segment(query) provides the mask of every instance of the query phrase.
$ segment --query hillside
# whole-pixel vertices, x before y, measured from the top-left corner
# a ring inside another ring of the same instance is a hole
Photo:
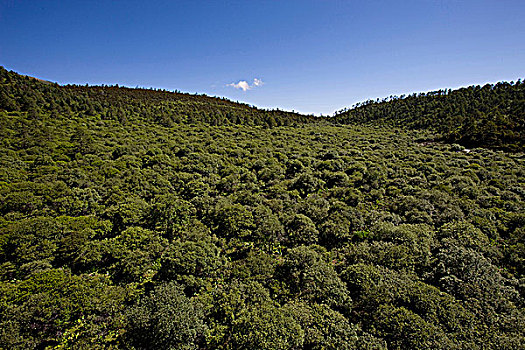
[[[478,147],[494,148],[512,151],[525,151],[525,81],[518,81],[514,83],[501,82],[494,85],[472,86],[456,90],[440,90],[427,93],[415,94],[361,103],[348,110],[339,111],[332,120],[337,123],[346,124],[389,125],[413,129],[426,129],[439,133],[443,141],[459,143],[469,148]]]
[[[266,111],[220,99],[168,92],[111,87],[61,86],[43,83],[1,70],[0,93],[0,349],[475,349],[521,349],[525,343],[525,240],[525,160],[521,154],[483,148],[471,149],[439,142],[420,142],[435,137],[434,130],[411,130],[388,125],[345,125],[279,111]]]
[[[226,99],[161,90],[130,88],[115,86],[88,86],[51,84],[34,78],[20,75],[0,67],[0,108],[9,111],[27,111],[33,114],[38,113],[56,113],[67,116],[83,115],[88,116],[97,116],[103,119],[117,120],[121,123],[146,121],[169,127],[179,123],[189,124],[194,123],[205,123],[211,125],[256,125],[269,127],[309,122],[314,118],[295,113],[277,110],[263,110],[244,104],[233,102]]]

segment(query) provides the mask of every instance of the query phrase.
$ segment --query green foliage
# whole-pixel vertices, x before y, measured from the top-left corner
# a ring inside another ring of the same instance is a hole
[[[212,126],[233,124],[248,125],[257,125],[271,128],[278,126],[309,122],[314,118],[291,112],[276,110],[263,110],[244,104],[236,103],[223,98],[213,98],[203,95],[193,95],[163,90],[134,89],[116,86],[95,86],[91,87],[76,85],[59,86],[16,74],[0,67],[0,108],[9,112],[20,111],[31,111],[35,119],[42,113],[52,112],[71,116],[84,115],[105,120],[111,120],[124,124],[146,119],[160,126],[169,127],[179,123],[205,123]],[[71,138],[74,153],[86,154],[92,151],[88,129],[79,125]],[[38,132],[32,129],[32,133]]]
[[[314,247],[299,246],[288,251],[285,260],[278,273],[281,280],[285,281],[293,298],[303,300],[326,304],[335,309],[348,313],[351,309],[352,302],[348,292],[333,267],[325,256],[322,248],[313,246]],[[315,251],[317,247],[321,251]]]
[[[3,348],[19,349],[52,347],[67,343],[76,348],[83,348],[80,344],[109,345],[115,342],[118,337],[118,316],[122,309],[122,303],[126,294],[123,288],[112,286],[107,276],[103,276],[94,274],[73,276],[64,270],[51,269],[46,271],[33,274],[29,279],[23,281],[7,282],[2,282],[1,299],[5,304],[1,316],[1,326],[0,343]],[[74,332],[74,339],[67,339]]]
[[[134,306],[129,309],[126,315],[127,320],[125,338],[125,342],[137,349],[197,349],[204,336],[206,329],[203,319],[203,312],[195,301],[185,296],[181,287],[174,283],[160,284],[148,295],[144,297]]]
[[[367,104],[334,119],[341,122],[349,114],[358,123],[375,120],[374,126],[345,125],[279,111],[265,111],[221,99],[161,91],[112,87],[60,86],[39,81],[0,69],[0,236],[0,349],[169,348],[250,349],[520,349],[524,343],[525,165],[522,154],[482,148],[467,150],[461,145],[427,141],[452,126],[456,143],[469,133],[458,116],[486,107],[479,126],[490,116],[498,129],[515,133],[504,139],[499,131],[483,139],[478,133],[472,143],[519,151],[519,123],[522,83],[497,85]],[[430,129],[405,131],[394,126],[406,118],[406,127]],[[435,114],[444,118],[443,130],[433,124]],[[506,118],[492,118],[507,107]],[[454,110],[453,105],[465,106],[465,113]]]
[[[501,82],[494,85],[472,86],[455,90],[442,90],[399,97],[395,96],[379,101],[370,100],[356,105],[350,109],[345,109],[336,113],[334,121],[338,123],[360,123],[386,124],[417,129],[429,129],[440,133],[443,139],[452,143],[459,143],[468,147],[488,147],[516,151],[524,151],[524,145],[525,136],[523,132],[525,116],[525,81],[519,80],[515,83]],[[453,150],[460,151],[464,148],[456,145]]]
[[[338,312],[331,309],[324,304],[314,304],[310,305],[302,302],[293,302],[284,306],[286,310],[292,317],[298,321],[301,326],[305,331],[304,340],[304,348],[310,349],[386,349],[386,343],[362,331],[358,326],[350,324],[347,318]]]
[[[209,286],[221,277],[220,271],[226,268],[227,260],[221,255],[221,251],[216,245],[216,240],[206,231],[200,232],[192,232],[172,242],[163,253],[160,261],[159,278],[163,280],[175,280],[185,286],[187,293],[196,293],[202,288]]]
[[[249,309],[242,313],[239,318],[234,321],[232,327],[233,331],[232,340],[232,349],[249,349],[253,350],[260,349],[290,349],[302,347],[304,340],[304,333],[299,324],[279,307],[268,305],[263,305],[253,309]]]

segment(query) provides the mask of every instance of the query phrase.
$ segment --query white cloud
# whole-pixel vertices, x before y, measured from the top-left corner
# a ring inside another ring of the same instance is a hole
[[[263,81],[257,78],[253,78],[253,82],[251,85],[246,81],[242,80],[236,83],[227,84],[227,86],[229,86],[233,87],[237,89],[241,89],[244,91],[250,90],[256,87],[261,87],[264,83]]]
[[[227,86],[231,86],[237,89],[241,89],[244,91],[250,90],[251,88],[251,86],[247,83],[249,82],[243,81],[238,81],[240,82],[236,83],[227,84]]]
[[[257,78],[255,78],[253,84],[254,87],[262,86],[264,84],[263,81]]]

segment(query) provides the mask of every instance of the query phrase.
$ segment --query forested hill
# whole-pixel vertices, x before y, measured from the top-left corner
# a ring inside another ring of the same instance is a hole
[[[455,90],[441,90],[430,92],[390,98],[376,101],[372,100],[355,105],[352,109],[339,111],[332,120],[337,123],[348,124],[385,124],[414,129],[429,129],[439,133],[445,141],[459,143],[468,147],[481,147],[494,148],[512,151],[523,151],[525,144],[525,82],[519,80],[515,83],[501,82],[494,85],[472,86]]]
[[[64,87],[0,70],[0,350],[96,349],[133,350],[203,349],[242,350],[391,350],[412,349],[461,350],[524,349],[525,334],[525,158],[520,154],[482,148],[469,151],[441,142],[419,142],[434,136],[434,132],[377,126],[334,125],[328,121],[275,111],[269,112],[219,99],[158,91],[109,87]],[[273,121],[294,126],[269,127]]]
[[[62,86],[12,72],[0,66],[0,108],[9,112],[14,111],[27,111],[31,113],[53,113],[67,116],[82,115],[93,116],[97,115],[104,119],[113,119],[123,123],[141,120],[157,123],[168,127],[180,123],[188,124],[195,123],[205,123],[211,125],[247,125],[272,126],[290,125],[312,121],[315,117],[279,110],[263,110],[246,104],[238,103],[222,98],[159,90],[113,86],[90,86],[70,85]]]
[[[94,116],[108,120],[115,120],[122,124],[138,122],[152,122],[162,126],[169,127],[179,124],[238,125],[271,127],[295,125],[319,121],[316,117],[278,110],[266,110],[221,98],[162,90],[108,86],[59,85],[8,71],[0,66],[0,108],[9,112],[22,111],[34,116],[40,113],[60,115],[66,117],[81,116]],[[519,80],[515,83],[501,82],[494,85],[473,86],[456,90],[443,90],[409,95],[359,103],[352,108],[339,111],[329,120],[338,124],[371,125],[384,125],[412,129],[427,129],[437,134],[440,139],[447,142],[459,143],[467,147],[479,147],[494,148],[509,151],[525,151],[525,83]]]

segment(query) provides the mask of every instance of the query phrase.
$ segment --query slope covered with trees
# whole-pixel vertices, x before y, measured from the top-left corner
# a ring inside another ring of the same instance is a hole
[[[480,148],[467,152],[458,145],[419,142],[432,136],[430,132],[387,127],[337,125],[300,116],[278,114],[288,126],[268,127],[269,113],[220,100],[153,91],[111,88],[59,87],[4,73],[1,88],[4,106],[0,109],[0,283],[0,349],[518,349],[524,347],[525,161],[520,154]],[[238,120],[253,120],[253,125],[214,125],[200,117],[199,105],[214,113],[214,102],[221,114],[229,108],[240,111]],[[167,113],[168,123],[160,122],[153,111],[167,100],[170,105],[185,97],[188,121]],[[107,101],[88,113],[83,101]],[[125,118],[113,118],[105,113],[122,107]],[[141,116],[141,110],[152,111],[152,116]],[[113,97],[92,97],[102,92]]]
[[[459,143],[468,147],[484,147],[523,152],[525,148],[525,81],[518,81],[514,83],[501,82],[494,85],[472,86],[456,90],[443,90],[397,97],[392,97],[383,100],[369,101],[358,104],[351,109],[339,111],[333,120],[337,123],[348,124],[361,124],[390,125],[406,128],[431,130],[440,134],[442,139],[446,141]]]
[[[70,117],[79,115],[98,116],[104,119],[112,119],[124,123],[145,120],[169,127],[179,123],[187,124],[198,123],[205,123],[211,125],[253,125],[270,126],[289,125],[311,121],[314,117],[278,110],[264,110],[244,104],[236,103],[226,99],[161,90],[130,88],[115,86],[91,86],[69,85],[63,86],[10,72],[0,66],[0,108],[9,111],[26,111],[32,114],[41,113],[59,114]]]

